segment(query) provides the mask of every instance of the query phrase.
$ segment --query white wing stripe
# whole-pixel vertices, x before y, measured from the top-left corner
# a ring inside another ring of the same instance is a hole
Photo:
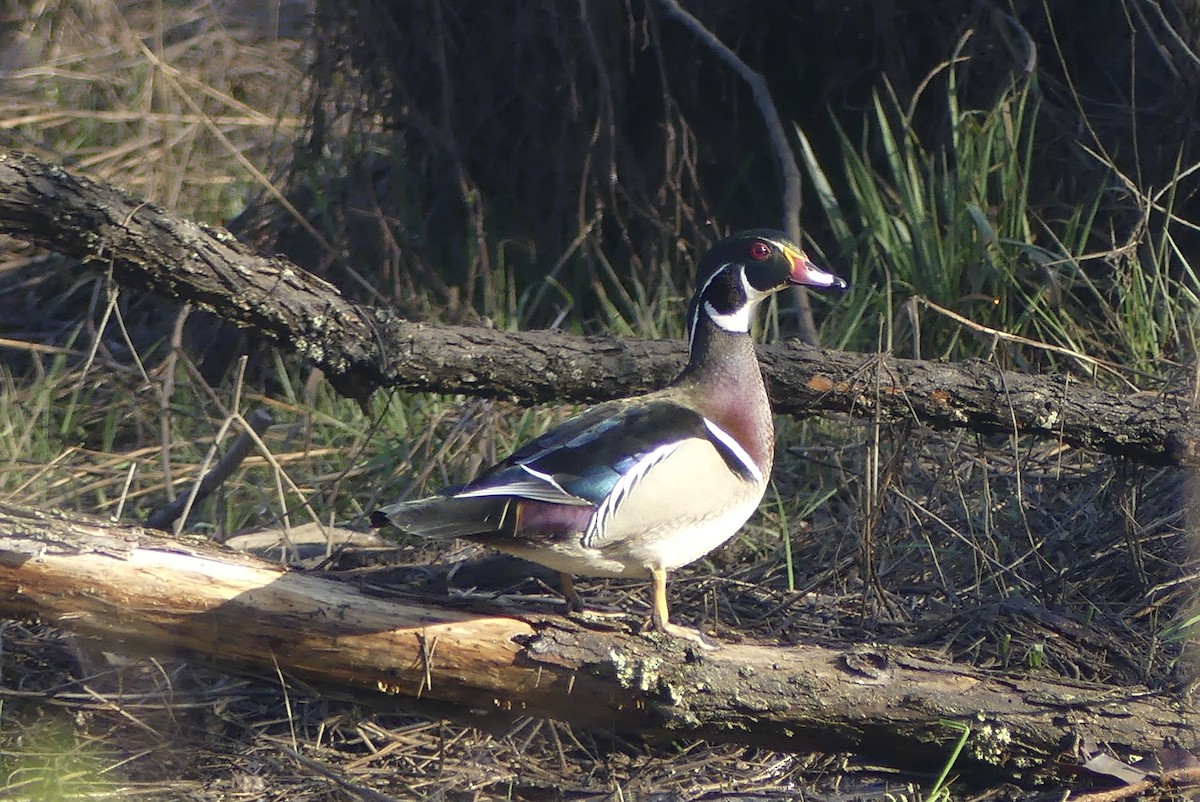
[[[681,445],[680,440],[663,444],[648,453],[617,480],[612,489],[599,505],[590,519],[582,541],[585,547],[594,548],[603,541],[605,531],[611,519],[630,492],[645,476],[653,466],[660,462],[672,453]]]
[[[578,497],[565,490],[551,475],[531,468],[524,463],[516,465],[526,472],[531,478],[523,481],[513,481],[502,484],[488,486],[455,494],[454,498],[465,498],[499,496],[514,496],[560,504],[581,505],[591,505],[587,500]]]
[[[704,424],[713,436],[729,449],[748,471],[756,483],[761,483],[764,478],[761,470],[748,453],[735,438],[708,418],[704,418]]]
[[[521,463],[517,466],[535,478],[547,483],[565,495],[571,495],[554,479],[552,475],[533,469],[526,464]]]

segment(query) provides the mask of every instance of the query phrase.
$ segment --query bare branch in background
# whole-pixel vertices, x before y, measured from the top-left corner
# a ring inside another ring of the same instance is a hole
[[[767,129],[770,143],[777,162],[783,186],[783,229],[794,242],[801,242],[800,217],[802,198],[801,176],[783,125],[763,75],[752,69],[695,17],[681,7],[676,0],[660,0],[669,15],[684,25],[701,41],[732,68],[748,84]],[[794,292],[799,314],[799,330],[801,339],[809,345],[819,345],[819,338],[807,292],[804,287],[796,287]]]

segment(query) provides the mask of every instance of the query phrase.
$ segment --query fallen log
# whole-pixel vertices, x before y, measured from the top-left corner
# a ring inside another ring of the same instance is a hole
[[[1189,705],[1143,689],[1093,685],[1046,676],[1003,675],[951,664],[932,652],[878,645],[850,647],[729,645],[710,651],[677,641],[619,631],[598,632],[557,615],[454,608],[426,599],[373,592],[317,574],[292,571],[199,539],[174,539],[141,527],[0,502],[0,617],[30,616],[103,642],[105,648],[211,658],[224,668],[286,674],[372,696],[382,704],[389,694],[453,704],[467,709],[545,716],[647,737],[692,737],[759,744],[781,749],[849,750],[902,768],[943,764],[958,735],[945,721],[971,728],[959,767],[1024,780],[1052,777],[1077,761],[1080,744],[1103,744],[1118,755],[1145,754],[1164,745],[1200,748],[1200,719]]]
[[[549,332],[506,333],[482,327],[443,326],[402,320],[390,309],[355,306],[335,287],[281,258],[260,256],[222,230],[184,220],[112,186],[79,177],[28,154],[0,148],[0,231],[78,259],[111,267],[115,280],[173,300],[197,305],[253,330],[320,367],[340,393],[360,399],[385,386],[513,399],[522,402],[594,402],[663,386],[684,362],[683,343],[581,337]],[[1194,464],[1200,461],[1200,426],[1185,396],[1106,392],[1065,376],[1037,376],[1001,371],[989,363],[939,363],[824,350],[790,343],[765,346],[760,352],[776,411],[797,416],[833,410],[893,422],[913,420],[939,428],[969,428],[980,432],[1027,433],[1152,464]]]

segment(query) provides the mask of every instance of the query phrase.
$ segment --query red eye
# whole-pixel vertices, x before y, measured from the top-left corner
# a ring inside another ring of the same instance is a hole
[[[771,247],[767,244],[761,241],[755,241],[750,248],[750,254],[753,259],[759,261],[766,259],[771,255],[772,251]]]

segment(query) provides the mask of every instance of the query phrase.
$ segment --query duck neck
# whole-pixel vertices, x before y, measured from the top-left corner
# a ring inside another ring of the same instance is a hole
[[[702,315],[693,338],[689,363],[674,383],[687,393],[696,409],[735,438],[767,474],[773,461],[774,445],[773,419],[764,381],[750,335],[744,332],[730,332],[718,327]]]
[[[748,393],[760,390],[765,398],[765,389],[751,336],[744,332],[731,332],[720,328],[705,316],[700,316],[692,339],[688,364],[679,376],[676,383],[719,389],[723,388],[728,393],[735,393],[744,399]]]

